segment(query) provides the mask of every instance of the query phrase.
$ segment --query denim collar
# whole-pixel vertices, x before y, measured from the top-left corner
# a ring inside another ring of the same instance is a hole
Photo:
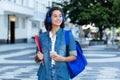
[[[61,32],[64,30],[61,28],[60,27],[56,33],[56,37],[59,35],[61,35]],[[47,33],[49,37],[49,32],[47,32]]]
[[[56,32],[56,36],[61,35],[61,33],[63,29],[62,28],[58,28],[60,29]]]

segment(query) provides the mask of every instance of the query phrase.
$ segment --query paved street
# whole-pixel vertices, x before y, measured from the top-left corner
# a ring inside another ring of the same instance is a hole
[[[81,74],[77,76],[74,80],[120,80],[120,75],[119,77],[120,73],[120,50],[117,49],[113,47],[108,48],[105,46],[91,46],[87,48],[85,48],[83,49],[86,57],[87,57],[88,63],[88,64],[85,70]]]
[[[7,45],[1,46],[0,47],[0,80],[37,80],[37,75],[36,77],[37,70],[39,65],[35,63],[34,59],[35,51],[35,45],[33,44],[14,44],[16,45],[11,45],[5,46]]]
[[[35,50],[35,44],[14,44],[12,45],[0,45],[0,80],[37,80],[37,78],[36,74],[39,64],[36,64],[34,60]],[[104,46],[92,46],[85,48],[83,48],[85,56],[87,57],[88,63],[88,64],[85,70],[75,78],[72,80],[120,80],[120,61],[120,50],[118,50],[115,48],[107,48],[107,47],[103,45]]]

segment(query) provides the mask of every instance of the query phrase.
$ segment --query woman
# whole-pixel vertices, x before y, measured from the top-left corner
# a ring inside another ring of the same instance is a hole
[[[71,32],[69,35],[70,37],[69,50],[69,56],[66,55],[66,51],[65,34],[65,30],[63,29],[64,27],[64,18],[62,10],[58,7],[53,7],[47,12],[45,20],[45,27],[47,31],[47,32],[42,33],[39,37],[41,43],[42,51],[43,53],[38,52],[37,54],[41,60],[44,59],[44,65],[40,64],[40,66],[38,72],[38,80],[69,80],[70,78],[69,71],[67,66],[67,62],[69,62],[75,60],[76,58],[77,53],[76,52],[75,41],[73,36]]]

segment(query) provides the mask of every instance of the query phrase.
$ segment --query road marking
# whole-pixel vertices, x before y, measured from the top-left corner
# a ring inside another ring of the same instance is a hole
[[[94,59],[90,59],[88,58],[87,60],[89,64],[89,62],[92,63],[98,63],[111,62],[120,62],[120,57],[114,57],[112,58],[105,58],[97,59],[99,58]]]

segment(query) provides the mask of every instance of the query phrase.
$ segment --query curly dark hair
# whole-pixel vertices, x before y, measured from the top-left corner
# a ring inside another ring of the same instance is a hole
[[[64,17],[62,9],[58,7],[53,7],[49,10],[48,11],[46,15],[46,19],[45,17],[44,23],[46,30],[49,31],[52,29],[52,25],[51,27],[52,24],[47,21],[48,16],[49,17],[51,17],[52,12],[55,10],[59,10],[62,14],[62,17],[63,15]],[[62,28],[64,28],[64,20],[63,20],[61,25],[59,26]]]

